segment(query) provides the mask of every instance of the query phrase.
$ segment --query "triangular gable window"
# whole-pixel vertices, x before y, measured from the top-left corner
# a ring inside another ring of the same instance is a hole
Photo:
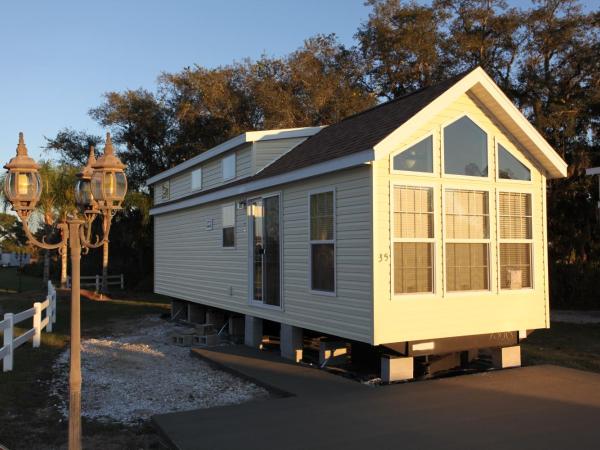
[[[432,136],[428,136],[428,137],[398,154],[393,159],[393,170],[433,173],[433,141]]]
[[[506,149],[502,145],[498,144],[499,168],[499,178],[504,179],[522,180],[529,181],[531,180],[531,171]]]

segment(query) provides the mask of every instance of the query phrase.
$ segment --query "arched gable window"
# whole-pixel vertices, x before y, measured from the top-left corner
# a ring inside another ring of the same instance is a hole
[[[531,171],[522,163],[505,148],[500,144],[498,144],[498,154],[499,174],[499,178],[504,179],[520,180],[531,181]]]
[[[446,174],[461,175],[484,177],[488,177],[488,167],[487,134],[467,116],[466,115],[444,128],[444,168]]]
[[[433,136],[429,136],[415,144],[393,157],[393,169],[396,170],[431,173],[433,172]]]

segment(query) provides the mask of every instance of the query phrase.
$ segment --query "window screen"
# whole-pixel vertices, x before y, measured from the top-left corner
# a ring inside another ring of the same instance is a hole
[[[532,278],[532,215],[531,194],[512,192],[499,192],[500,251],[500,289],[514,289],[529,288],[533,287]]]
[[[396,155],[393,159],[393,166],[394,170],[398,170],[418,172],[425,172],[429,173],[433,172],[433,137],[429,136],[416,144]]]
[[[222,176],[223,180],[229,180],[235,178],[236,174],[236,156],[234,152],[222,159]]]
[[[202,188],[202,170],[203,169],[200,168],[193,170],[191,174],[191,189],[194,190],[198,190]]]
[[[310,222],[311,280],[311,289],[316,291],[331,292],[335,292],[335,228],[334,205],[334,191],[328,191],[310,195]]]
[[[231,204],[232,205],[226,205],[222,207],[222,247],[235,247],[235,205]]]
[[[489,285],[489,196],[487,191],[457,190],[447,190],[445,195],[446,249],[446,285],[448,291],[488,290]]]
[[[433,201],[433,189],[428,187],[395,186],[394,191],[393,271],[394,277],[394,292],[397,294],[433,292],[433,266],[434,224]]]
[[[487,138],[487,134],[469,118],[465,116],[444,128],[444,165],[446,174],[462,175],[484,177],[488,176]]]

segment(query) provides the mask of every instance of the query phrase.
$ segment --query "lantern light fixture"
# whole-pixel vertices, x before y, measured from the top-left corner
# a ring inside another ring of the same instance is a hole
[[[39,165],[28,155],[27,148],[24,141],[24,136],[22,132],[19,135],[19,140],[15,155],[4,167],[8,171],[5,177],[4,184],[4,193],[17,212],[21,212],[27,215],[34,209],[41,195],[41,181],[39,173]]]
[[[90,146],[90,150],[87,163],[77,175],[77,180],[75,188],[75,197],[76,203],[80,211],[84,213],[91,210],[96,210],[96,205],[91,190],[91,181],[94,171],[92,167],[96,162],[94,146]]]
[[[96,162],[92,164],[93,172],[91,180],[91,192],[100,209],[109,209],[114,210],[119,209],[127,191],[127,182],[124,170],[125,166],[114,153],[111,137],[107,132],[104,154],[98,158]]]

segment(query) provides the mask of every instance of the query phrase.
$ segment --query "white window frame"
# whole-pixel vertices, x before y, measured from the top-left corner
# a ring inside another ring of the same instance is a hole
[[[236,229],[237,220],[236,215],[236,207],[235,203],[227,203],[221,205],[221,248],[227,250],[235,250],[237,246]],[[224,208],[231,207],[233,208],[233,224],[234,242],[234,246],[225,246],[223,240],[223,229],[231,227],[225,227],[223,219]]]
[[[498,292],[505,294],[517,294],[526,291],[534,291],[536,286],[535,279],[535,257],[534,225],[534,197],[532,189],[500,187],[496,191],[496,204],[498,205],[496,217],[496,226],[498,231],[497,236],[497,252],[496,263],[498,274],[497,279]],[[506,239],[501,237],[500,218],[500,192],[526,194],[530,195],[531,201],[531,239]],[[531,278],[531,287],[523,287],[519,289],[510,289],[502,288],[501,277],[502,272],[501,267],[501,254],[500,243],[526,243],[530,244]],[[511,180],[518,181],[525,182],[521,180]],[[501,181],[510,181],[504,179]]]
[[[390,215],[391,255],[390,259],[391,275],[391,298],[396,299],[425,298],[432,298],[438,296],[437,267],[437,249],[438,229],[436,217],[438,202],[437,198],[438,190],[436,185],[431,183],[417,183],[413,182],[407,183],[403,183],[393,180],[390,184]],[[433,199],[433,238],[398,238],[394,236],[395,221],[394,210],[394,201],[395,187],[424,188],[431,188]],[[395,255],[394,242],[425,242],[432,243],[433,250],[432,259],[432,292],[406,293],[395,293],[395,272],[394,267]]]
[[[443,254],[442,268],[444,283],[444,292],[445,296],[490,295],[494,293],[492,282],[493,278],[492,249],[492,228],[491,187],[483,182],[481,186],[475,185],[444,185],[442,188],[442,207],[441,211],[442,217],[442,229],[441,234]],[[474,191],[487,192],[488,210],[488,239],[450,239],[446,237],[447,226],[446,213],[446,195],[447,191],[457,191],[455,190],[468,191]],[[488,269],[487,274],[488,280],[488,289],[478,290],[456,290],[450,291],[448,288],[448,277],[447,273],[448,267],[446,243],[455,244],[470,244],[483,243],[488,244],[487,249],[487,253]],[[467,176],[467,178],[479,178],[485,181],[486,177],[471,177]]]
[[[191,191],[198,191],[202,189],[203,179],[203,174],[202,167],[198,167],[198,168],[193,169],[190,174],[190,181]],[[196,185],[194,184],[195,176],[196,175],[200,176],[198,177],[200,182]]]
[[[423,135],[419,138],[413,140],[409,143],[401,147],[401,149],[390,154],[389,161],[390,174],[408,175],[412,176],[433,177],[440,173],[440,168],[437,167],[439,160],[437,156],[437,151],[439,148],[439,133],[436,133],[435,130],[430,130],[428,133]],[[424,172],[400,170],[394,169],[394,157],[402,153],[430,136],[432,137],[432,172]]]
[[[265,304],[261,301],[256,301],[253,297],[254,290],[253,288],[254,278],[253,255],[253,245],[252,238],[254,231],[248,219],[250,213],[246,210],[248,241],[248,304],[255,307],[263,308],[272,310],[283,311],[284,307],[284,243],[283,239],[284,235],[283,218],[283,195],[281,191],[277,191],[251,197],[247,202],[248,208],[254,200],[260,199],[263,200],[271,197],[278,196],[279,200],[279,235],[280,281],[280,305],[271,305]]]
[[[491,148],[494,148],[492,138],[495,133],[490,133],[488,129],[482,125],[480,121],[473,117],[469,112],[465,112],[458,115],[452,119],[445,122],[440,125],[440,141],[439,145],[440,151],[440,173],[443,178],[450,179],[492,181],[494,178],[492,167],[492,163],[495,155]],[[488,173],[486,177],[482,177],[466,175],[452,174],[445,173],[445,153],[444,138],[445,128],[464,117],[467,117],[477,125],[486,135],[488,169]]]
[[[310,190],[307,194],[307,212],[308,244],[308,290],[311,294],[324,296],[337,297],[337,211],[336,191],[335,187],[324,187],[318,189]],[[311,240],[311,197],[312,195],[331,192],[333,196],[333,240]],[[326,291],[316,290],[312,288],[312,244],[333,244],[334,248],[334,254],[333,267],[334,265],[333,281],[334,291]]]
[[[530,163],[523,156],[521,152],[506,140],[495,137],[494,140],[494,144],[496,172],[495,176],[497,182],[501,183],[518,184],[529,186],[532,184],[533,180],[534,170]],[[530,180],[519,180],[500,178],[499,148],[501,144],[511,155],[525,166],[530,172]]]
[[[221,160],[221,165],[222,177],[223,181],[233,180],[236,176],[236,154],[237,153],[233,152],[231,154],[224,156]],[[234,161],[232,163],[232,167],[233,167],[231,176],[226,177],[226,163],[230,161]]]

